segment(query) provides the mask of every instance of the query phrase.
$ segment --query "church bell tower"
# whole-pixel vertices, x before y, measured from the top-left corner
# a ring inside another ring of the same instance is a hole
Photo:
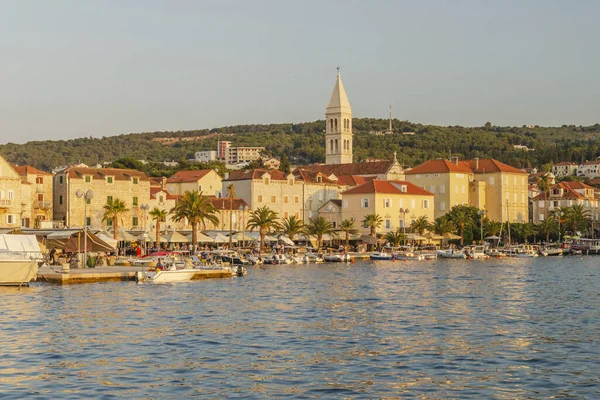
[[[352,147],[352,113],[350,104],[343,86],[338,67],[337,79],[327,107],[325,115],[326,127],[326,164],[344,164],[353,162]]]

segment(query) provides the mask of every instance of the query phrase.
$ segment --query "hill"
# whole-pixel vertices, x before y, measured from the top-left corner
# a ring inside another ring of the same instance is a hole
[[[408,166],[413,166],[425,160],[438,157],[458,156],[462,158],[491,157],[518,167],[540,167],[544,164],[561,161],[579,162],[596,158],[600,153],[600,123],[592,126],[530,127],[496,127],[489,123],[482,127],[441,126],[425,125],[397,120],[393,121],[394,135],[374,135],[369,133],[387,131],[388,119],[357,118],[353,120],[354,140],[354,160],[359,161],[369,158],[391,159],[393,151],[397,152],[399,161]],[[20,165],[26,164],[49,172],[55,167],[71,163],[82,162],[89,165],[126,158],[140,159],[149,161],[182,160],[192,158],[196,151],[216,149],[216,142],[221,138],[232,141],[232,146],[263,146],[276,157],[285,154],[293,164],[306,164],[325,161],[323,132],[325,127],[323,120],[313,122],[294,124],[242,125],[205,130],[137,133],[99,138],[82,138],[70,140],[44,141],[0,145],[0,152],[9,162]],[[153,176],[166,172],[151,164],[147,171]],[[535,151],[526,151],[515,149],[513,145],[524,145]],[[415,134],[401,134],[411,131]]]

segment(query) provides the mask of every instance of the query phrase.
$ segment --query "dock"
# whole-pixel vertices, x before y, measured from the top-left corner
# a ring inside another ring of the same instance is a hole
[[[63,273],[59,264],[54,266],[42,266],[37,273],[37,282],[57,284],[63,285],[122,281],[135,281],[136,272],[146,270],[139,267],[123,266],[107,266],[91,268],[70,269],[68,273]],[[196,280],[218,278],[229,278],[232,276],[230,272],[218,270],[199,269],[191,280]]]

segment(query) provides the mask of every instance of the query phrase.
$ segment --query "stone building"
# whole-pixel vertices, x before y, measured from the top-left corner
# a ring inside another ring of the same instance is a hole
[[[22,183],[21,187],[23,207],[21,218],[21,226],[26,227],[34,227],[41,228],[44,224],[48,224],[52,227],[53,212],[52,208],[53,184],[53,175],[29,166],[15,166],[14,169],[19,175]]]
[[[21,217],[27,209],[28,196],[22,196],[22,181],[20,176],[8,162],[0,155],[0,228],[16,228],[22,225]]]
[[[182,196],[187,191],[198,191],[203,193],[203,195],[221,197],[221,186],[222,178],[215,170],[209,169],[205,170],[183,170],[177,172],[167,179],[166,184],[167,191],[173,195],[178,196]]]
[[[326,156],[326,164],[343,164],[352,163],[353,159],[353,155],[352,148],[353,144],[352,139],[352,110],[338,71],[336,82],[328,104],[326,110],[325,116],[326,128],[325,136]]]

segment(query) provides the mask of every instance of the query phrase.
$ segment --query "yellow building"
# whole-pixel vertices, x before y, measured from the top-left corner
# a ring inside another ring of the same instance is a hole
[[[373,180],[362,185],[351,188],[342,193],[342,219],[353,219],[357,221],[356,226],[362,234],[370,234],[370,228],[365,228],[361,223],[368,214],[378,214],[383,220],[383,224],[376,232],[385,233],[401,228],[408,228],[418,217],[425,216],[431,222],[434,218],[434,195],[427,191],[409,182],[401,181]]]
[[[23,209],[21,217],[21,225],[24,227],[35,227],[39,228],[43,227],[45,220],[52,228],[52,222],[53,214],[52,207],[53,185],[53,179],[52,174],[45,172],[29,166],[15,166],[14,170],[20,175],[22,183],[21,187],[23,204]]]
[[[20,227],[22,223],[21,218],[23,212],[27,210],[28,197],[22,197],[22,185],[20,176],[4,158],[0,155],[0,228],[13,228]]]
[[[457,159],[451,160],[436,159],[428,161],[406,172],[406,180],[418,186],[431,192],[435,195],[435,218],[444,215],[455,205],[466,204],[474,206],[485,211],[488,218],[495,221],[527,222],[528,218],[528,173],[494,159],[477,159],[461,161]]]
[[[469,168],[459,163],[441,159],[433,159],[425,162],[416,167],[405,172],[407,181],[419,187],[428,191],[434,195],[434,218],[437,218],[447,213],[453,206],[463,204],[469,204],[469,185],[473,178],[473,171]]]
[[[205,170],[187,170],[179,171],[167,179],[166,184],[166,188],[169,193],[178,196],[182,196],[187,191],[198,191],[208,196],[213,195],[217,197],[221,197],[222,179],[220,175],[214,170],[209,169]]]
[[[84,213],[87,217],[87,225],[93,228],[104,229],[112,225],[112,221],[102,222],[104,211],[104,206],[109,198],[122,200],[129,211],[123,214],[118,226],[128,229],[141,229],[144,213],[140,206],[150,202],[150,183],[148,177],[141,171],[126,169],[70,167],[55,174],[54,179],[54,193],[53,198],[54,220],[63,221],[66,227],[84,227]],[[77,197],[78,190],[86,194],[90,189],[94,197],[90,200]]]
[[[339,198],[339,194],[343,187],[319,173],[304,170],[299,168],[286,175],[278,170],[259,169],[234,171],[223,181],[222,192],[226,194],[228,185],[234,184],[235,196],[242,199],[253,209],[267,206],[278,214],[281,219],[293,215],[306,222],[310,219],[318,216],[319,209],[329,200]]]

